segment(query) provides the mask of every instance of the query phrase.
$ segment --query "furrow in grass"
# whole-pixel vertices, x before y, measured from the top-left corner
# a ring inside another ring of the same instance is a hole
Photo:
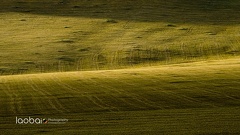
[[[179,98],[179,103],[181,102],[185,103],[183,102],[193,103],[191,102],[198,103],[199,103],[199,101],[187,96],[185,96],[181,94],[180,94],[176,92],[182,90],[180,89],[179,89],[178,85],[167,84],[169,88],[170,86],[171,88],[172,89],[167,89],[161,88],[161,84],[160,82],[158,86],[157,84],[154,88],[150,88],[156,91],[159,91],[171,96],[174,98],[175,98],[176,102]],[[148,79],[145,79],[146,78],[147,78],[151,77],[147,75],[146,74],[145,78],[141,77],[142,80],[143,78],[143,81],[148,81]],[[157,77],[159,78],[154,78],[156,79],[160,79],[161,76]],[[174,80],[173,76],[171,79],[172,80]],[[164,85],[166,85],[165,83]],[[156,87],[157,86],[159,87]],[[150,79],[151,80],[150,78],[149,81]]]
[[[6,87],[2,84],[6,83],[4,81],[4,79],[0,79],[0,104],[1,102],[0,106],[1,110],[0,108],[0,114],[5,114],[12,108],[10,107],[8,102],[10,98],[8,94],[6,93],[4,89],[6,89]]]
[[[101,98],[97,96],[93,96],[97,102],[102,104],[102,106],[106,107],[104,108],[109,108],[109,109],[111,112],[120,111],[119,108],[112,106],[109,104],[103,101]]]
[[[125,89],[122,89],[127,87],[125,85],[120,83],[120,81],[113,83],[116,84],[120,85],[120,87],[116,87],[109,85],[114,82],[109,82],[114,80],[109,79],[109,81],[104,81],[106,80],[101,78],[101,81],[97,82],[98,81],[94,81],[100,86],[101,85],[105,87],[105,89],[107,89],[117,91],[121,90],[121,92],[119,93],[126,95],[127,97],[131,97],[128,99],[133,99],[132,103],[133,102],[135,101],[138,105],[139,104],[145,108],[145,107],[151,109],[149,108],[156,109],[163,109],[158,106],[154,105],[154,102],[152,102],[148,99],[145,98],[141,96],[136,93],[133,93],[129,92]],[[122,84],[122,88],[121,86]],[[129,100],[128,102],[130,102]]]
[[[45,92],[49,93],[47,94],[50,95],[53,99],[54,97],[54,101],[59,108],[60,106],[61,111],[66,112],[64,113],[71,111],[72,108],[69,108],[69,104],[68,103],[61,102],[61,99],[67,99],[72,98],[71,94],[75,94],[76,93],[72,93],[68,92],[68,89],[66,89],[60,86],[58,86],[57,82],[54,81],[56,80],[52,80],[47,77],[48,78],[42,77],[40,76],[39,78],[37,75],[34,81],[38,80],[36,81],[40,82],[37,84],[41,84],[42,89],[45,89]],[[72,102],[70,104],[77,104],[73,102]],[[81,104],[81,102],[78,102],[78,104]],[[50,92],[47,92],[48,90]]]
[[[128,81],[127,83],[127,79],[123,79],[126,81],[122,81],[123,77],[122,76],[120,80],[119,78],[119,83],[120,82],[125,85],[123,86],[130,85],[132,89],[137,89],[139,90],[134,90],[139,96],[144,97],[147,99],[151,100],[151,104],[154,104],[160,107],[167,108],[168,108],[174,104],[195,104],[200,102],[194,99],[183,95],[177,94],[174,92],[172,91],[176,91],[179,89],[175,88],[173,89],[175,90],[169,89],[163,89],[161,86],[161,82],[156,84],[156,80],[160,79],[159,77],[157,78],[153,78],[149,79],[149,76],[145,75],[144,76],[142,75],[143,76],[138,76],[133,78],[132,76],[131,80],[138,82],[144,82],[140,84],[138,83],[131,83]],[[155,83],[153,84],[149,83],[153,86],[144,86],[144,85],[141,87],[138,86],[147,82],[151,82],[152,81]],[[162,99],[161,98],[161,97],[165,97],[165,101]],[[153,92],[156,94],[149,94]],[[167,105],[166,102],[167,101],[173,101],[171,102],[167,102]],[[146,90],[143,90],[147,88],[147,92]],[[127,90],[130,92],[131,92],[131,90]],[[159,99],[156,98],[159,97]],[[152,98],[154,97],[155,99]]]
[[[28,114],[26,113],[33,112],[30,114],[40,114],[41,111],[45,110],[45,109],[42,103],[43,103],[41,99],[39,99],[39,96],[41,97],[42,96],[41,94],[39,95],[39,92],[33,92],[33,89],[30,87],[29,86],[25,80],[25,78],[22,79],[22,77],[20,80],[19,76],[17,77],[12,77],[12,82],[10,83],[14,83],[14,86],[17,87],[18,87],[17,92],[21,95],[22,99],[21,99],[23,103],[24,110],[23,114]]]
[[[109,98],[109,101],[110,99],[117,99],[117,100],[114,100],[120,103],[117,103],[117,104],[113,104],[109,106],[113,106],[109,108],[118,108],[119,105],[122,104],[123,106],[125,103],[126,105],[134,106],[134,108],[140,108],[134,104],[132,103],[130,103],[124,99],[126,99],[118,98],[119,95],[122,95],[122,93],[118,91],[114,91],[112,89],[106,88],[106,86],[104,86],[103,84],[100,84],[95,81],[94,81],[92,79],[90,79],[87,77],[81,80],[81,82],[78,81],[79,84],[79,86],[83,86],[83,80],[85,80],[86,81],[86,85],[84,85],[86,88],[87,86],[91,86],[92,89],[89,89],[88,91],[85,91],[86,93],[91,93],[92,92],[93,87],[97,87],[94,89],[94,92],[95,90],[99,90],[98,94],[100,92],[101,94],[102,92],[106,94],[104,94],[105,95],[105,98]],[[65,81],[58,80],[58,82],[61,82],[61,85],[66,85],[66,83],[65,82],[66,82],[66,80]],[[72,76],[70,74],[68,76],[71,76],[71,78],[74,78],[75,76]],[[68,85],[68,87],[71,87],[72,89],[76,89],[75,88]],[[112,93],[115,93],[115,94],[111,94],[111,91],[112,91]],[[109,103],[104,103],[106,104],[109,105]],[[76,84],[75,85],[73,84],[76,87],[77,85]],[[106,101],[106,100],[102,100],[102,101]],[[99,88],[101,88],[100,90]],[[80,91],[77,91],[80,92]],[[88,74],[88,75],[90,75]],[[55,78],[55,79],[57,79]],[[117,94],[116,93],[117,92]],[[78,76],[78,75],[77,75]],[[70,83],[70,82],[69,82]],[[93,93],[94,94],[94,93]],[[100,98],[100,97],[99,97]],[[118,109],[117,110],[118,110]]]
[[[106,96],[104,97],[107,98],[115,98],[115,102],[116,101],[120,103],[114,104],[111,105],[115,107],[113,108],[117,108],[120,104],[134,106],[134,108],[138,108],[140,107],[134,104],[135,103],[130,102],[125,99],[121,98],[118,97],[122,95],[123,95],[122,91],[112,89],[112,88],[103,84],[99,84],[99,82],[95,81],[93,80],[95,79],[90,79],[89,75],[91,74],[88,74],[88,77],[83,77],[85,78],[81,79],[81,83],[79,80],[78,82],[80,86],[82,86],[84,82],[85,79],[86,84],[83,86],[91,86],[92,89],[88,89],[90,90],[85,92],[87,93],[91,93],[93,89],[93,87],[97,87],[94,90],[94,91],[97,90],[99,91],[96,93],[101,93]],[[77,77],[79,75],[68,75],[72,77],[71,78]],[[61,84],[66,84],[66,80],[64,82],[63,80]],[[101,97],[102,101],[104,100]],[[70,83],[71,83],[70,79],[69,82]],[[73,83],[72,85],[74,85]],[[128,96],[127,94],[126,96]],[[105,99],[104,101],[106,101]],[[130,108],[132,108],[131,106]],[[76,88],[76,85],[75,86]]]
[[[50,105],[52,109],[56,110],[57,112],[61,112],[53,103],[51,100],[51,99],[48,98],[50,98],[49,95],[48,95],[45,93],[44,93],[35,86],[34,86],[33,82],[29,82],[31,83],[27,82],[27,85],[29,85],[31,89],[32,90],[37,93],[39,93],[39,95],[43,98],[38,100],[43,100],[45,103],[47,100],[47,104],[45,105],[49,106]],[[46,97],[47,99],[45,99]]]
[[[15,102],[13,95],[12,96],[13,92],[12,93],[11,95],[10,93],[9,91],[11,91],[9,87],[8,79],[7,81],[5,78],[1,78],[1,79],[3,83],[1,84],[2,88],[2,91],[8,96],[4,98],[7,99],[3,102],[6,102],[6,105],[3,107],[6,108],[7,112],[12,112],[10,113],[16,114],[17,112],[17,108],[15,108],[16,106],[14,100]],[[2,115],[4,115],[3,113]]]
[[[90,95],[86,93],[86,94],[80,91],[82,90],[76,87],[78,86],[76,84],[75,87],[73,87],[70,85],[66,83],[66,80],[64,81],[61,80],[65,78],[60,78],[54,75],[52,75],[51,78],[53,80],[61,87],[63,87],[67,89],[68,91],[72,91],[72,93],[79,93],[77,94],[81,97],[78,98],[84,97],[88,99],[88,101],[89,101],[97,106],[102,109],[105,110],[105,109],[101,104],[96,102]],[[84,87],[85,90],[89,88],[85,87]]]
[[[49,91],[49,87],[45,87],[43,88],[39,87],[45,82],[40,80],[45,80],[42,78],[40,78],[36,76],[34,76],[34,81],[33,79],[29,79],[33,82],[31,83],[34,84],[37,88],[37,89],[41,91],[50,97],[52,98],[50,99],[54,102],[53,104],[55,103],[57,108],[58,108],[63,111],[59,111],[62,112],[69,112],[69,110],[65,108],[62,102],[61,104],[57,98],[58,97],[54,95],[54,93],[47,92]],[[35,83],[37,82],[43,82],[41,83]]]
[[[35,82],[40,81],[36,79],[38,78],[34,78],[34,80],[30,77],[26,80],[27,82],[27,83],[32,89],[33,90],[36,92],[40,93],[42,96],[44,101],[46,101],[47,99],[47,101],[52,108],[61,113],[65,112],[69,112],[56,98],[56,97],[49,93],[47,89],[45,90],[44,90],[37,85],[42,85],[40,84],[35,84]]]
[[[87,78],[86,76],[83,80],[82,78],[80,85],[85,79],[85,82],[92,86],[97,86],[97,90],[99,90],[101,94],[105,93],[107,95],[111,94],[110,98],[111,96],[112,98],[112,96],[116,98],[116,100],[121,101],[120,103],[113,105],[115,106],[119,106],[119,104],[129,104],[131,106],[135,106],[135,108],[139,108],[140,106],[136,105],[138,106],[135,105],[135,101],[130,102],[126,100],[128,100],[131,98],[124,99],[126,98],[121,98],[122,96],[126,97],[130,97],[129,96],[124,94],[124,90],[118,89],[114,89],[111,87],[102,83],[101,83],[102,81],[101,79],[101,82],[98,82],[97,80],[93,79],[92,80],[90,74],[87,74]],[[70,77],[73,78],[73,77],[74,76]],[[108,98],[108,96],[105,97]],[[78,76],[77,74],[76,77]],[[101,99],[103,100],[102,97]],[[100,88],[102,89],[99,89]]]
[[[141,97],[140,97],[136,94],[127,92],[123,89],[125,86],[119,82],[120,87],[117,88],[114,86],[109,85],[109,82],[107,82],[103,81],[103,78],[100,82],[96,81],[94,81],[98,84],[96,85],[101,85],[102,83],[102,88],[107,90],[109,91],[113,91],[114,93],[117,92],[121,92],[117,94],[116,93],[117,99],[122,99],[122,96],[126,98],[124,99],[127,104],[133,105],[138,108],[143,109],[152,107],[156,108],[157,107],[152,104],[148,104],[150,103],[146,102],[146,99],[144,99]],[[124,87],[121,87],[122,86]]]
[[[87,95],[87,98],[98,107],[100,108],[100,110],[106,111],[107,109],[107,112],[112,112],[111,107],[107,106],[109,105],[103,104],[102,105],[102,101],[98,100],[100,99],[95,97],[97,96],[93,96]],[[97,110],[96,108],[95,110]]]
[[[113,108],[112,107],[104,103],[101,103],[100,100],[96,100],[96,98],[92,97],[93,96],[89,94],[88,95],[87,89],[90,89],[86,87],[88,85],[81,85],[81,87],[83,87],[85,92],[84,92],[76,86],[79,86],[75,84],[72,85],[74,86],[72,86],[69,84],[67,84],[65,79],[64,79],[65,81],[62,81],[63,78],[55,77],[57,76],[52,75],[51,77],[51,81],[53,81],[61,87],[65,88],[74,95],[75,95],[76,99],[83,98],[81,97],[87,98],[87,100],[88,102],[84,102],[81,104],[87,104],[90,100],[90,102],[94,104],[100,108],[100,110],[104,110],[113,111],[109,108]],[[90,93],[91,91],[92,90],[88,90]],[[77,99],[76,101],[78,101]],[[97,108],[96,110],[98,110]]]
[[[151,99],[151,97],[146,97],[145,93],[146,95],[149,92],[156,91],[154,90],[161,88],[159,87],[155,89],[149,88],[149,86],[147,91],[142,90],[146,88],[145,86],[141,87],[139,85],[143,84],[140,82],[145,82],[141,80],[142,81],[138,80],[141,79],[137,77],[133,79],[133,77],[129,78],[130,77],[126,77],[126,78],[122,76],[118,79],[113,77],[112,78],[108,76],[103,74],[104,78],[106,78],[106,80],[110,80],[114,82],[115,82],[116,86],[114,87],[121,87],[121,85],[123,89],[127,89],[124,91],[126,91],[131,94],[128,95],[131,95],[133,93],[136,95],[142,97],[140,98],[145,97],[143,98],[148,100],[146,101],[145,99],[144,101],[148,102],[152,105],[154,105],[154,107],[157,107],[161,109],[170,108],[164,104],[160,103],[161,102],[156,102]],[[131,82],[127,81],[127,79],[137,81],[135,82],[139,81],[139,83],[135,83],[135,84]],[[152,81],[152,79],[147,79],[149,80],[145,80],[148,81]],[[124,78],[126,79],[123,79]],[[117,82],[119,83],[116,83]]]
[[[22,111],[22,98],[18,91],[21,90],[22,90],[18,85],[17,87],[12,77],[8,77],[8,79],[7,77],[4,84],[6,89],[4,89],[5,93],[10,97],[10,102],[9,104],[11,105],[9,105],[13,113],[14,114],[18,114],[20,113],[21,115]]]
[[[191,90],[184,91],[184,95],[189,95],[191,97],[196,98],[200,101],[204,103],[206,103],[215,106],[215,107],[220,106],[228,102],[237,101],[237,99],[232,97],[225,93],[227,92],[232,94],[232,90],[229,91],[228,87],[224,87],[221,91],[221,88],[217,87],[214,86],[218,85],[219,87],[219,84],[212,83],[210,79],[209,81],[198,81],[198,85],[194,87],[195,91],[189,91]],[[181,93],[183,93],[182,91]],[[206,85],[207,84],[209,85]]]

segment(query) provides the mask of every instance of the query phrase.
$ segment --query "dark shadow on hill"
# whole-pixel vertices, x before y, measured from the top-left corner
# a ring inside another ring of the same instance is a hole
[[[238,0],[175,0],[140,0],[142,1],[128,0],[123,1],[121,0],[5,0],[0,2],[0,12],[22,12],[36,14],[40,14],[58,16],[72,16],[77,17],[100,18],[108,18],[120,20],[150,22],[154,22],[158,21],[165,22],[192,23],[196,23],[229,24],[239,24],[240,20],[239,13],[240,15],[240,1]]]

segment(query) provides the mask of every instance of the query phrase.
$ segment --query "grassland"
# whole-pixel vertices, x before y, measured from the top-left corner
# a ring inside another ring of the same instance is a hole
[[[239,63],[238,59],[229,59],[220,61],[210,61],[182,64],[176,64],[165,66],[161,66],[131,69],[74,72],[22,75],[4,76],[0,77],[1,83],[1,109],[0,114],[1,124],[0,128],[3,133],[23,133],[38,134],[42,133],[49,134],[125,134],[137,134],[141,133],[148,134],[239,134],[240,93],[239,88],[240,76]],[[15,116],[21,117],[66,118],[70,120],[67,124],[55,125],[15,125]]]
[[[239,11],[240,2],[236,0],[199,0],[195,1],[185,0],[153,0],[149,1],[143,0],[137,2],[132,0],[121,1],[117,0],[80,0],[2,0],[0,6],[0,134],[104,134],[159,134],[234,135],[240,134],[240,107],[240,55],[240,24]],[[15,123],[15,116],[22,117],[69,119],[66,124],[19,125]]]
[[[117,1],[68,1],[64,4],[59,1],[21,1],[13,0],[2,2],[1,9],[0,36],[1,40],[0,44],[1,50],[0,58],[1,62],[0,67],[0,71],[1,75],[14,74],[53,72],[108,69],[115,69],[139,66],[147,66],[165,64],[178,63],[211,59],[221,59],[239,55],[239,7],[239,2],[235,1],[230,2],[220,1],[206,1],[191,2],[186,0],[179,2],[172,0],[168,2],[162,1],[153,1],[149,3],[142,1],[138,3],[129,0],[125,2]]]

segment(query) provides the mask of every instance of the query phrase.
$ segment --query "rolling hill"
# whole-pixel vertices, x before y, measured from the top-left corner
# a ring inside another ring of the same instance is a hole
[[[1,20],[0,24],[1,32],[1,40],[0,45],[1,49],[0,58],[1,63],[0,68],[1,74],[17,74],[30,73],[53,72],[107,69],[115,69],[139,66],[147,66],[163,64],[179,63],[193,61],[198,61],[210,59],[222,59],[228,57],[239,56],[239,51],[239,2],[235,0],[230,1],[218,0],[211,1],[207,0],[190,1],[188,0],[178,1],[174,0],[162,1],[144,1],[137,2],[130,0],[124,2],[116,0],[114,1],[103,1],[99,0],[87,1],[50,1],[46,0],[42,1],[36,0],[12,0],[1,2]]]
[[[220,61],[210,61],[150,67],[131,69],[92,71],[38,74],[24,75],[0,76],[0,82],[1,107],[0,114],[0,129],[3,134],[15,133],[28,134],[128,134],[232,134],[240,134],[239,128],[240,94],[239,82],[240,72],[238,59],[229,59]],[[53,118],[58,119],[63,118],[69,120],[66,124],[47,124],[33,125],[29,124],[19,125],[15,123],[15,116],[23,118],[33,117],[34,118]]]
[[[91,134],[110,134],[173,134],[220,135],[224,134],[231,135],[240,134],[240,114],[240,89],[239,85],[240,79],[240,25],[239,10],[240,2],[236,0],[198,0],[194,1],[186,0],[142,0],[138,1],[130,0],[122,1],[116,0],[8,0],[2,0],[0,6],[0,134]],[[47,123],[35,124],[18,124],[21,118],[47,119]],[[66,123],[57,122],[52,124],[50,119],[68,119]]]

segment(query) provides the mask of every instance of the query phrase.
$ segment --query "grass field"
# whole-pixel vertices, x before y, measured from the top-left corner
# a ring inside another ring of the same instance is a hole
[[[1,2],[1,10],[0,15],[1,19],[0,24],[1,51],[0,58],[1,62],[0,67],[0,74],[4,75],[11,74],[38,73],[46,72],[91,70],[108,69],[115,69],[139,66],[146,66],[186,62],[212,59],[222,59],[227,57],[238,56],[240,51],[239,46],[240,39],[239,38],[239,2],[235,0],[229,1],[215,1],[199,0],[198,2],[186,0],[179,2],[175,0],[146,2],[142,1],[138,3],[129,0],[125,2],[119,1],[67,1],[64,5],[59,1],[54,1],[50,2],[47,0],[41,2],[36,0],[31,1],[23,0],[21,1],[13,0]]]
[[[0,6],[0,134],[90,134],[125,134],[134,134],[219,135],[240,135],[240,55],[240,17],[240,2],[236,0],[198,0],[194,1],[186,0],[153,0],[149,1],[143,0],[137,2],[132,0],[121,1],[117,0],[29,0],[2,0]],[[60,124],[16,124],[16,118],[37,118],[68,119],[68,122]]]
[[[93,71],[39,74],[4,76],[0,77],[1,82],[1,110],[0,114],[1,124],[0,128],[3,133],[23,133],[38,134],[42,133],[49,134],[115,134],[141,134],[139,133],[151,134],[239,134],[240,93],[239,89],[240,76],[240,72],[239,68],[240,64],[238,59],[227,59],[229,60],[199,62],[193,63],[132,69]],[[69,119],[69,123],[58,125],[15,125],[15,116],[22,117],[37,117],[64,118]]]

